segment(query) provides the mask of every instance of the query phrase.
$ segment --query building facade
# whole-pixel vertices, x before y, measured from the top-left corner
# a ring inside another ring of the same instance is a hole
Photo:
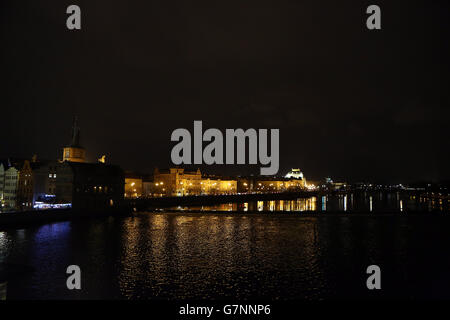
[[[4,166],[2,162],[0,162],[0,212],[3,210],[4,202],[3,203],[4,197],[4,183],[5,173]]]
[[[257,177],[242,177],[238,178],[237,189],[237,193],[253,193],[292,192],[301,190],[306,188],[306,178],[272,178],[259,176]]]
[[[222,194],[233,194],[237,192],[237,179],[225,178],[207,177],[203,177],[201,181],[201,194],[209,195]]]
[[[124,196],[124,187],[125,181],[124,174],[121,168],[117,166],[95,163],[63,162],[57,166],[56,175],[56,202],[62,205],[65,204],[70,205],[73,209],[82,210],[100,210],[119,207],[122,203]]]
[[[200,170],[194,171],[186,171],[182,168],[171,168],[167,170],[159,170],[157,167],[154,172],[153,180],[154,184],[154,193],[157,197],[158,195],[173,196],[198,195],[201,194],[201,186],[202,178]]]
[[[17,192],[17,209],[22,210],[33,210],[33,199],[34,189],[33,185],[34,181],[33,177],[33,173],[30,162],[29,160],[25,160],[22,167],[18,173]]]
[[[56,188],[55,184],[56,182],[56,170],[57,162],[53,161],[37,161],[35,156],[33,159],[24,161],[19,173],[17,192],[17,209],[22,210],[33,210],[31,209],[50,207],[54,204]]]
[[[230,194],[243,193],[289,192],[301,190],[306,188],[306,180],[301,172],[297,169],[293,169],[295,176],[288,178],[283,177],[274,178],[263,176],[237,177],[238,178],[215,176],[202,176],[200,170],[188,172],[181,168],[172,168],[165,170],[160,170],[156,168],[154,172],[153,181],[146,183],[145,189],[143,180],[133,180],[141,177],[130,177],[127,184],[129,185],[129,192],[125,192],[127,197],[133,197],[133,192],[137,192],[142,182],[142,194],[147,197],[172,196],[201,195]],[[131,189],[132,184],[139,187],[135,189]],[[138,191],[137,195],[141,194]]]
[[[17,209],[17,194],[19,174],[19,170],[14,166],[10,166],[9,168],[5,170],[4,179],[4,189],[3,193],[4,211],[13,211]]]
[[[125,175],[125,192],[124,194],[125,198],[141,198],[143,195],[143,179],[141,175],[131,172],[126,172]]]
[[[142,177],[142,189],[143,197],[147,198],[149,197],[153,197],[153,192],[155,189],[155,185],[153,179],[153,177],[149,175],[147,175]]]

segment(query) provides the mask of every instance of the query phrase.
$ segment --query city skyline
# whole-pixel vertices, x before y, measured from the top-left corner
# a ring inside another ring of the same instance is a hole
[[[158,166],[153,164],[148,165],[143,169],[125,167],[120,163],[110,161],[110,153],[104,152],[95,153],[84,147],[85,144],[81,137],[81,129],[78,125],[79,121],[79,117],[75,115],[71,117],[73,122],[70,131],[68,130],[69,126],[66,125],[66,131],[71,133],[67,137],[65,144],[57,148],[57,155],[55,158],[47,157],[41,157],[38,151],[29,156],[18,156],[12,155],[0,156],[0,160],[2,160],[6,163],[9,161],[18,161],[22,163],[26,160],[31,161],[72,161],[79,162],[76,158],[72,158],[72,151],[69,158],[69,150],[76,150],[76,153],[82,152],[82,162],[92,163],[103,162],[121,166],[125,171],[137,173],[145,175],[151,175],[155,169],[182,168],[188,170],[201,170],[202,174],[229,177],[236,176],[261,176],[258,164],[252,165],[246,164],[242,165],[234,164],[220,164],[222,165],[214,164],[210,165],[204,164],[187,164],[175,165],[169,159],[169,163]],[[377,177],[373,177],[364,179],[355,179],[338,175],[334,176],[324,174],[320,176],[314,176],[310,179],[316,182],[322,182],[328,179],[333,179],[350,183],[359,183],[364,182],[368,183],[385,184],[414,183],[447,183],[449,179],[431,179],[429,180],[411,177],[411,179],[398,180],[394,181],[384,180]],[[274,175],[267,176],[268,178],[273,177],[283,177],[292,170],[293,166],[289,168],[285,168],[280,166],[280,170]],[[246,142],[246,152],[249,151],[248,139]],[[203,146],[207,145],[204,141]],[[90,141],[85,138],[84,140]]]
[[[171,147],[170,135],[173,130],[190,126],[194,120],[202,120],[208,128],[280,128],[280,173],[299,166],[314,179],[328,176],[355,181],[375,180],[388,183],[449,180],[450,174],[448,164],[448,76],[443,72],[448,66],[448,20],[443,14],[448,3],[427,4],[412,2],[398,3],[380,2],[384,12],[382,30],[370,31],[365,27],[366,7],[345,2],[324,7],[309,1],[296,4],[281,3],[275,11],[266,3],[256,2],[238,10],[233,5],[224,3],[213,9],[206,2],[201,10],[184,3],[181,11],[173,11],[170,5],[161,3],[109,4],[107,13],[97,4],[83,3],[83,10],[90,13],[83,20],[83,29],[70,32],[65,26],[65,4],[43,4],[46,14],[42,16],[29,15],[13,2],[2,2],[4,71],[9,80],[5,88],[3,116],[10,120],[1,126],[0,157],[30,157],[36,153],[42,158],[56,158],[69,138],[67,127],[74,115],[79,115],[87,156],[92,162],[105,153],[108,160],[127,169],[151,171],[153,167],[169,167]],[[202,166],[201,171],[225,174],[257,173],[258,166]]]

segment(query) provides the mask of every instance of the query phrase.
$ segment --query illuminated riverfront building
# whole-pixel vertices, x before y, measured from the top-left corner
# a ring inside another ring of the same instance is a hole
[[[19,172],[17,196],[17,207],[22,210],[32,210],[41,203],[48,202],[53,202],[56,190],[56,170],[57,162],[53,161],[38,161],[36,155],[30,160],[25,160],[22,165]]]
[[[0,178],[0,182],[4,181],[1,188],[0,186],[1,193],[0,198],[1,211],[11,211],[17,209],[17,193],[19,177],[19,170],[24,161],[18,160],[7,158],[9,159],[0,162],[0,174],[3,176]]]
[[[274,177],[257,176],[245,177],[238,177],[237,190],[239,193],[254,192],[259,192],[263,193],[268,192],[274,192],[295,191],[307,188],[306,179],[300,169],[293,169],[282,178]]]
[[[125,174],[125,192],[124,196],[127,198],[131,198],[152,197],[155,190],[153,180],[151,176],[147,174],[142,174],[134,172],[127,171]]]
[[[7,211],[26,210],[71,207],[75,209],[111,209],[120,206],[125,193],[124,182],[124,174],[120,166],[106,165],[105,156],[100,158],[98,163],[85,163],[85,150],[80,144],[80,131],[77,125],[77,119],[75,118],[72,129],[72,140],[69,146],[64,147],[62,160],[54,161],[38,161],[36,155],[29,159],[8,159],[4,161],[0,160],[0,211]],[[140,188],[134,187],[135,193],[142,194],[142,182]]]
[[[201,173],[199,169],[195,171],[186,171],[182,168],[171,168],[167,170],[159,170],[157,167],[154,171],[154,176],[153,180],[154,184],[154,193],[157,195],[178,196],[191,195],[197,195],[201,194],[201,182],[202,178]]]
[[[0,211],[28,210],[32,210],[36,203],[40,202],[43,198],[54,197],[56,176],[55,167],[58,163],[57,161],[38,161],[36,155],[29,159],[9,159],[6,161],[0,161]]]
[[[203,177],[201,181],[201,193],[206,195],[211,194],[232,194],[237,192],[237,179],[226,178],[208,177]]]
[[[202,176],[201,172],[199,169],[195,171],[186,171],[182,168],[171,168],[167,170],[159,170],[157,167],[154,172],[153,185],[153,196],[176,196],[208,194],[229,194],[236,193],[237,189],[237,180],[233,179],[213,176]]]
[[[23,165],[19,172],[18,180],[17,197],[17,206],[22,210],[31,210],[33,207],[34,182],[35,182],[34,176],[32,168],[30,161],[26,160]],[[33,165],[34,168],[34,162]]]
[[[138,198],[142,197],[143,193],[143,179],[141,175],[134,173],[130,172],[126,172],[125,175],[125,192],[124,196],[127,198]]]
[[[279,178],[277,179],[258,179],[254,185],[254,191],[261,192],[277,192],[290,191],[294,191],[305,188],[305,181],[302,179],[288,179]]]
[[[16,209],[17,187],[18,181],[19,171],[16,167],[12,166],[10,166],[6,171],[5,169],[4,188],[4,205],[6,210],[11,210]]]
[[[262,177],[244,177],[238,178],[237,189],[238,193],[254,192],[258,192],[262,193],[269,192],[274,192],[295,191],[303,189],[306,187],[304,179],[274,178],[265,177],[261,176]]]
[[[178,167],[161,170],[157,168],[154,170],[153,179],[145,175],[131,173],[127,173],[125,177],[125,197],[128,198],[175,196],[202,195],[234,194],[238,193],[259,192],[261,193],[272,192],[297,191],[306,188],[306,181],[302,173],[302,178],[278,178],[262,176],[254,177],[228,177],[209,175],[202,175],[200,170],[192,171],[187,171],[183,168]]]
[[[80,130],[77,124],[77,117],[75,117],[74,122],[72,128],[72,138],[71,143],[70,145],[63,148],[63,161],[76,162],[85,162],[85,150],[80,144]]]

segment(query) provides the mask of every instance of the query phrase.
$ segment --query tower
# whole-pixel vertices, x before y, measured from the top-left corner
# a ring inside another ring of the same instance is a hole
[[[77,124],[77,117],[75,117],[74,120],[72,128],[72,135],[71,144],[63,148],[63,161],[78,162],[85,162],[85,150],[80,144],[80,130]]]

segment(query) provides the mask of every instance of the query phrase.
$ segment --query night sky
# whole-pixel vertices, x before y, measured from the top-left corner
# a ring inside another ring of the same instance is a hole
[[[0,141],[0,157],[30,157],[36,153],[40,159],[62,158],[61,147],[69,143],[73,116],[78,115],[81,129],[81,141],[91,162],[106,153],[107,161],[129,169],[152,173],[154,166],[165,168],[170,167],[171,132],[177,128],[186,128],[193,132],[193,120],[202,120],[204,128],[280,128],[280,175],[292,167],[301,167],[307,179],[317,180],[326,176],[351,181],[405,182],[449,179],[449,83],[448,64],[449,46],[449,1],[197,1],[132,1],[80,0],[36,1],[2,0],[0,4],[1,25],[2,79]],[[66,7],[71,4],[80,5],[82,13],[82,30],[73,32],[66,28]],[[382,30],[369,31],[366,27],[366,7],[371,4],[380,5],[382,13]],[[259,166],[236,166],[200,167],[205,172],[223,174],[259,173]]]

